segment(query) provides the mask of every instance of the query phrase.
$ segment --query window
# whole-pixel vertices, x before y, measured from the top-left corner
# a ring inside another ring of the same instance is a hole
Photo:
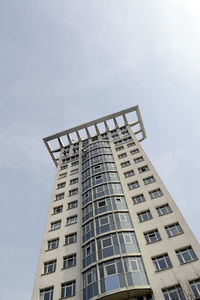
[[[143,181],[145,185],[147,185],[155,182],[156,181],[154,177],[152,176],[149,177],[145,178],[144,177]]]
[[[126,167],[130,165],[130,161],[125,161],[127,162],[121,163],[121,167],[123,168]]]
[[[108,139],[107,133],[104,133],[101,135],[102,139]]]
[[[147,210],[143,212],[137,214],[140,222],[146,221],[152,219],[152,216],[150,210]]]
[[[128,149],[129,148],[135,145],[135,142],[132,142],[128,144],[127,145]]]
[[[102,201],[98,201],[98,207],[100,208],[104,206],[106,206],[106,201],[104,200],[100,200]]]
[[[65,283],[61,284],[61,298],[64,298],[74,296],[76,291],[76,281],[75,280]]]
[[[54,261],[45,262],[44,265],[44,274],[49,274],[47,273],[55,272],[56,268],[56,260],[52,260]]]
[[[139,149],[137,148],[135,149],[130,151],[130,154],[133,155],[139,153]]]
[[[101,243],[102,241],[102,248],[106,248],[112,246],[112,238],[107,236],[106,238],[102,238]]]
[[[83,299],[87,299],[87,300],[98,294],[98,289],[94,289],[93,286],[94,288],[95,283],[97,283],[97,273],[96,266],[89,269],[85,272],[83,274],[83,285],[84,289],[89,287],[93,288],[91,289],[91,293],[89,293],[90,290],[88,289],[88,295]]]
[[[169,257],[167,253],[165,254],[164,254],[160,256],[152,258],[153,264],[155,268],[156,271],[159,271],[172,267],[172,264]]]
[[[71,165],[72,167],[78,165],[79,163],[79,161],[74,161],[76,162],[72,162]]]
[[[87,246],[86,249],[86,256],[89,256],[91,253],[91,246]]]
[[[64,193],[61,193],[56,195],[56,200],[60,200],[64,198]]]
[[[98,140],[98,136],[94,136],[96,137],[92,137],[92,141],[94,141]]]
[[[157,190],[154,190],[150,192],[149,193],[151,199],[157,198],[163,196],[163,194],[161,190],[159,189],[155,189]]]
[[[78,183],[78,178],[75,178],[70,180],[70,185],[77,183]]]
[[[183,291],[180,285],[178,285],[173,287],[167,288],[162,290],[165,300],[175,300],[173,299],[180,300],[186,300],[185,296],[184,295]]]
[[[51,230],[55,230],[60,228],[61,224],[61,220],[57,220],[59,221],[52,222],[51,225]]]
[[[178,250],[176,250],[177,257],[178,257],[180,264],[183,264],[197,259],[196,255],[191,247],[191,246]]]
[[[144,160],[143,156],[141,156],[139,157],[134,159],[134,162],[137,163],[144,161]]]
[[[129,171],[124,173],[125,178],[127,178],[131,176],[135,175],[134,171],[132,170]]]
[[[107,265],[105,267],[106,271],[106,275],[108,276],[118,273],[116,271],[116,267],[114,262],[113,264]]]
[[[68,205],[68,210],[75,208],[78,206],[78,201],[77,200],[75,201],[69,202]]]
[[[172,211],[169,205],[167,204],[164,205],[156,208],[158,215],[160,216],[171,213]]]
[[[77,215],[69,217],[67,219],[67,225],[71,225],[77,223]]]
[[[70,190],[69,192],[69,196],[72,196],[78,194],[78,188],[76,189]]]
[[[172,237],[183,233],[183,231],[180,225],[178,224],[180,223],[176,223],[174,224],[170,224],[172,225],[165,226],[165,229],[167,233],[168,237]]]
[[[48,241],[48,246],[47,250],[50,250],[58,248],[59,243],[59,239],[57,239],[59,238]]]
[[[144,202],[145,200],[145,198],[143,194],[138,195],[133,197],[132,198],[134,204],[138,204]]]
[[[144,233],[145,239],[148,245],[149,244],[155,242],[162,240],[161,239],[158,229],[155,229],[155,230]]]
[[[70,244],[78,242],[77,241],[77,233],[73,233],[73,234],[66,235],[65,238],[65,245],[69,245]]]
[[[136,182],[133,182],[129,184],[128,185],[129,190],[135,189],[136,188],[140,186],[138,181],[134,181]]]
[[[93,167],[95,168],[93,169],[98,170],[100,167],[100,165],[97,165]]]
[[[63,210],[63,206],[62,205],[60,206],[54,207],[53,210],[53,214],[57,214],[62,212]]]
[[[119,137],[119,135],[117,134],[112,134],[113,139],[118,139]]]
[[[125,153],[123,153],[117,156],[119,157],[117,158],[121,159],[127,157],[127,154]]]
[[[79,169],[78,168],[71,170],[70,175],[70,176],[78,173],[79,171]]]
[[[40,290],[40,300],[53,300],[53,292],[54,288],[52,287],[51,287],[44,289]]]
[[[200,279],[195,280],[191,281],[190,282],[190,286],[194,294],[195,298],[196,299],[200,299]]]
[[[103,175],[102,174],[94,177],[95,184],[97,184],[103,182]]]
[[[104,216],[99,218],[100,222],[100,226],[101,225],[109,224],[109,220],[107,214],[104,218]]]
[[[147,165],[139,168],[138,169],[139,173],[143,173],[147,171],[149,171],[149,167]]]
[[[117,151],[123,150],[124,148],[124,146],[119,146],[121,147],[117,147],[116,150]]]
[[[67,173],[66,171],[65,173],[63,173],[59,174],[59,178],[57,179],[62,179],[62,178],[66,177]]]
[[[60,170],[62,170],[67,169],[68,165],[64,165],[63,167],[62,165]]]
[[[63,258],[63,268],[69,268],[75,266],[76,266],[76,254],[72,254]]]
[[[57,186],[57,189],[64,188],[66,186],[66,182],[61,182],[63,183],[59,183]]]

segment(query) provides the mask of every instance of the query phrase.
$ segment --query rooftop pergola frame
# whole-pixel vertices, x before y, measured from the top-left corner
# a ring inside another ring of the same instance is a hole
[[[102,134],[122,127],[127,126],[131,127],[139,142],[140,142],[146,138],[146,135],[143,123],[138,105],[103,117],[83,124],[61,132],[55,134],[45,138],[43,140],[56,166],[57,166],[58,157],[57,157],[61,150],[63,148],[69,145],[72,145]]]

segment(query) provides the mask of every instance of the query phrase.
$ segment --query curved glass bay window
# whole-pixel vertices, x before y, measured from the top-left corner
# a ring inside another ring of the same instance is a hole
[[[97,235],[110,231],[120,229],[132,229],[133,227],[129,214],[130,213],[121,212],[123,213],[112,213],[104,215],[100,217],[96,218],[95,222],[96,224],[96,235]]]
[[[108,142],[96,142],[84,148],[82,159],[82,196],[83,200],[82,217],[82,258],[83,280],[83,300],[87,300],[101,294],[108,293],[122,288],[126,290],[131,286],[144,286],[148,285],[148,281],[144,269],[140,252],[129,213],[126,201],[114,160],[111,149]]]
[[[99,294],[98,286],[97,273],[97,268],[96,266],[89,269],[85,272],[83,274],[83,300],[87,300]]]
[[[120,253],[124,254],[139,253],[139,249],[138,246],[134,232],[121,232],[117,233],[114,233],[106,235],[103,236],[97,239],[97,248],[98,260],[109,257],[115,255],[119,255]]]
[[[83,299],[85,300],[89,299],[98,294],[98,286],[97,282],[100,281],[100,292],[101,294],[109,292],[123,288],[134,287],[144,286],[148,285],[148,281],[145,272],[141,257],[139,256],[132,256],[126,257],[113,259],[99,264],[98,271],[96,266],[89,269],[83,273]]]

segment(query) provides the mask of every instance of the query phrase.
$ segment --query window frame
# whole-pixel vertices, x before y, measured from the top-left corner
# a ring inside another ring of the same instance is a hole
[[[176,292],[176,296],[175,296],[177,300],[186,300],[185,296],[184,295],[183,291],[180,285],[176,285],[171,287],[163,289],[162,290],[163,295],[165,299],[166,300],[166,299],[170,300],[174,300],[174,295],[175,291]],[[173,295],[170,295],[170,291],[171,293],[172,291]],[[180,291],[181,293],[183,295],[180,295]],[[166,295],[167,297],[164,296]]]
[[[69,226],[77,223],[78,219],[78,216],[76,215],[71,216],[67,217],[67,221],[66,226]],[[73,220],[74,220],[73,222],[72,220]],[[71,220],[72,222],[71,224]]]
[[[70,254],[66,256],[63,257],[63,269],[67,269],[73,267],[77,266],[76,265],[77,259],[76,253],[71,253],[73,254]],[[73,262],[72,265],[69,266],[69,260],[72,259]],[[67,262],[68,260],[68,263],[65,262]]]
[[[40,289],[40,300],[44,300],[47,298],[45,296],[47,295],[43,294],[41,293],[47,293],[45,292],[50,293],[49,296],[49,300],[53,300],[54,286],[50,286],[52,287],[48,287],[46,288]]]
[[[121,164],[121,168],[124,168],[131,165],[130,161],[129,160],[122,163]]]
[[[166,225],[165,228],[168,238],[174,237],[176,236],[184,233],[182,228],[178,222],[168,225]],[[175,234],[172,230],[176,231]]]
[[[72,281],[65,282],[61,284],[61,299],[66,299],[64,298],[72,297],[76,295],[76,280],[70,280]],[[67,295],[67,288],[68,290],[70,286],[71,288],[71,294],[69,295]]]
[[[143,222],[147,221],[152,219],[153,217],[151,213],[150,209],[147,209],[147,210],[140,212],[137,213],[138,218],[140,223]],[[141,216],[145,214],[149,217],[146,219],[145,219]]]
[[[43,275],[44,275],[55,272],[56,271],[56,267],[57,261],[56,259],[46,262],[44,262],[44,268]],[[52,265],[53,266],[52,269],[54,270],[49,271],[49,267]]]
[[[144,232],[144,236],[146,241],[146,244],[151,244],[162,240],[159,232],[157,228],[156,229],[146,232]],[[155,236],[156,239],[154,240],[153,241],[152,236]]]
[[[59,245],[59,238],[54,238],[56,239],[48,240],[47,243],[47,250],[45,251],[50,251],[54,249],[57,249]],[[52,244],[55,243],[56,247],[51,248],[53,247],[51,246],[50,248],[50,245],[54,245]]]
[[[151,191],[149,191],[149,195],[152,200],[163,196],[163,193],[161,189],[160,188],[156,188],[158,189],[155,189]]]
[[[132,197],[133,204],[136,205],[142,203],[146,201],[145,197],[143,193],[139,194],[135,196]],[[141,201],[137,201],[139,202],[134,201],[137,199],[141,199],[143,200]],[[142,195],[142,198],[141,197]]]
[[[197,260],[197,257],[192,247],[190,246],[188,246],[177,250],[175,250],[177,257],[181,265],[187,263],[189,263],[195,260]],[[186,252],[188,256],[190,256],[191,259],[190,260],[186,260]]]
[[[138,169],[139,174],[146,173],[144,172],[150,171],[150,169],[148,165],[144,165],[144,166],[138,168]]]
[[[169,204],[167,203],[165,204],[164,204],[160,206],[156,207],[156,210],[159,217],[169,214],[173,212]]]
[[[153,183],[157,181],[156,180],[154,176],[153,175],[145,178],[143,178],[143,181],[144,185],[148,185]]]
[[[73,232],[75,233],[72,233],[65,235],[65,242],[64,246],[73,244],[77,242],[77,232]],[[72,239],[72,242],[69,240]]]
[[[194,295],[195,299],[199,299],[200,297],[200,278],[197,278],[197,279],[189,281],[190,287]],[[196,298],[197,297],[199,298]]]
[[[78,194],[78,188],[74,188],[76,189],[69,190],[69,197],[73,196]]]
[[[152,257],[152,261],[156,272],[162,271],[173,267],[173,265],[172,264],[169,256],[168,253],[164,253],[164,254],[154,257]],[[164,263],[167,266],[163,268],[161,265],[162,264]]]
[[[71,179],[70,180],[70,185],[72,185],[78,183],[78,177],[75,178]]]
[[[128,178],[135,175],[135,174],[134,170],[132,170],[125,172],[124,175],[125,178]]]
[[[137,180],[133,182],[127,184],[129,190],[132,190],[140,187],[139,181]]]
[[[78,200],[73,200],[75,201],[71,201],[68,203],[68,207],[67,210],[70,210],[78,207]],[[70,206],[72,205],[75,204],[75,206],[71,207]]]
[[[136,164],[141,162],[144,161],[144,157],[142,156],[138,156],[140,157],[134,158],[134,163],[136,163]]]
[[[53,231],[61,228],[61,219],[59,220],[55,220],[57,221],[51,222],[51,225],[50,223],[51,227],[50,231]]]
[[[58,206],[54,207],[53,208],[53,215],[58,214],[63,212],[63,205]],[[59,210],[60,208],[60,211],[56,211],[57,208]]]
[[[57,184],[57,189],[65,188],[66,186],[66,182],[62,182]]]

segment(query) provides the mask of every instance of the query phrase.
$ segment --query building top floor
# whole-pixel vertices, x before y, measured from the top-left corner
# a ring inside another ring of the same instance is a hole
[[[140,142],[146,138],[146,135],[143,123],[138,105],[100,118],[83,124],[61,132],[55,134],[47,137],[43,139],[46,146],[56,166],[59,158],[60,151],[64,148],[66,148],[71,145],[74,145],[75,149],[80,142],[84,143],[90,139],[94,140],[100,135],[103,139],[109,131],[114,136],[117,129],[126,130],[127,127],[131,128],[138,140]]]

